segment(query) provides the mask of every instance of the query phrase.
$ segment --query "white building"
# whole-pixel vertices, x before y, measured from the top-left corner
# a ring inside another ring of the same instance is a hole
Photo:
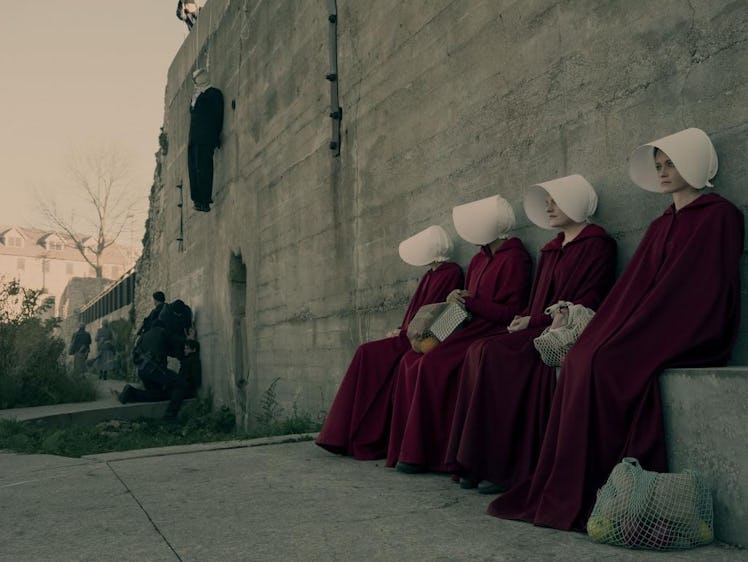
[[[24,288],[43,290],[44,294],[55,298],[55,313],[60,313],[57,309],[61,294],[72,277],[95,277],[95,271],[83,258],[70,238],[63,233],[13,226],[0,226],[0,277],[7,279],[16,278]],[[115,243],[104,251],[102,262],[102,274],[104,278],[113,280],[118,278],[133,266],[137,257],[137,251]],[[95,244],[95,240],[89,238],[85,243],[89,248]]]

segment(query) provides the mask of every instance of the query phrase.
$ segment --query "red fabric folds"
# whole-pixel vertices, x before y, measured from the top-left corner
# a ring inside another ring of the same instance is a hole
[[[736,339],[740,309],[739,262],[743,247],[743,215],[733,204],[716,194],[705,194],[676,212],[673,206],[651,224],[625,271],[564,362],[535,474],[489,505],[489,513],[497,517],[527,520],[539,525],[563,529],[583,529],[594,502],[597,489],[604,483],[615,464],[628,455],[638,458],[644,468],[657,471],[667,470],[658,376],[665,367],[715,366],[725,364]]]
[[[493,482],[507,488],[531,475],[534,470],[545,430],[556,385],[556,369],[544,364],[532,342],[552,320],[544,312],[545,308],[563,299],[593,309],[598,308],[615,280],[616,258],[616,243],[601,227],[588,224],[576,238],[563,247],[563,232],[542,248],[532,290],[530,305],[521,315],[532,317],[528,329],[513,333],[505,333],[477,341],[468,349],[460,377],[460,386],[446,461],[450,470]]]
[[[451,262],[441,263],[435,270],[429,270],[422,278],[409,304],[398,336],[364,343],[358,347],[337,392],[336,396],[317,439],[316,444],[334,453],[350,455],[361,460],[382,458],[386,455],[392,386],[392,376],[403,355],[411,348],[406,335],[408,324],[422,305],[444,301],[449,293],[463,284],[463,272],[458,264]]]
[[[447,471],[444,461],[459,380],[459,372],[466,350],[475,339],[503,329],[526,304],[529,288],[531,261],[521,241],[515,237],[504,242],[493,255],[487,247],[483,247],[472,259],[467,272],[466,288],[471,296],[465,299],[466,308],[474,315],[467,325],[450,336],[429,353],[422,355],[411,351],[406,354],[396,373],[389,447],[387,457],[387,466],[393,466],[399,461],[420,465],[431,471]]]

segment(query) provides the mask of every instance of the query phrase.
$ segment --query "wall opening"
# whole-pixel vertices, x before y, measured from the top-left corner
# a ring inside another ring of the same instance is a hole
[[[237,423],[242,427],[247,428],[249,415],[247,400],[248,364],[246,354],[246,307],[247,273],[246,267],[240,252],[236,253],[231,252],[229,267],[229,308],[232,321],[231,350],[232,357],[230,363],[233,376],[234,392],[236,408]]]

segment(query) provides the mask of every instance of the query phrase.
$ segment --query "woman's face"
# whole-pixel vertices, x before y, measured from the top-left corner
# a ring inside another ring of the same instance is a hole
[[[549,224],[551,227],[561,229],[570,225],[575,224],[575,222],[566,215],[558,206],[553,198],[548,194],[545,195],[545,208],[547,216],[549,220]]]
[[[682,177],[667,154],[660,150],[657,150],[655,156],[655,166],[658,175],[660,187],[663,193],[675,193],[691,187]]]

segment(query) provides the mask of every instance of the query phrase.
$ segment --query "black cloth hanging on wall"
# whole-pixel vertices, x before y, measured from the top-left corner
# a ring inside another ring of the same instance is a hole
[[[191,198],[197,210],[208,211],[212,198],[213,176],[213,156],[215,148],[220,148],[220,137],[223,123],[224,103],[222,92],[218,88],[210,87],[199,95],[190,109],[191,113],[188,149],[188,164]]]

